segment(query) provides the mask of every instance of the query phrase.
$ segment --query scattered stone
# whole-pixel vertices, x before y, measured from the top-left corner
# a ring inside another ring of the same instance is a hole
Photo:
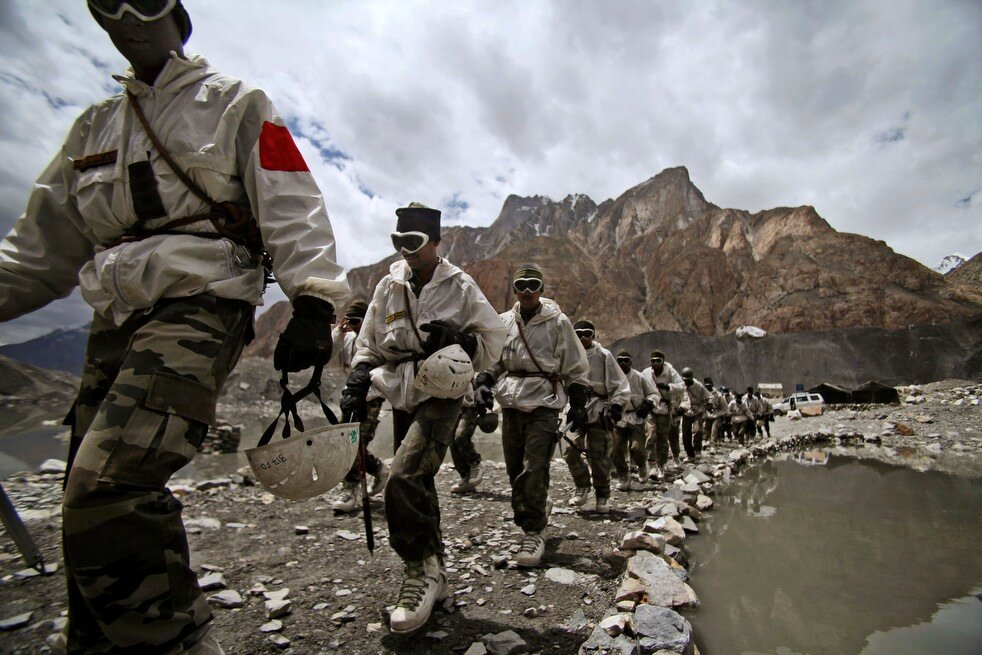
[[[281,650],[284,650],[290,647],[291,641],[285,637],[281,635],[271,635],[269,638],[270,643],[277,648]]]
[[[290,590],[289,588],[284,588],[279,590],[273,591],[264,591],[263,595],[266,600],[284,600],[289,596]]]
[[[637,606],[637,602],[630,600],[624,600],[616,603],[616,609],[620,612],[633,612]]]
[[[598,624],[589,637],[580,648],[579,653],[584,654],[623,655],[638,655],[639,651],[637,641],[623,634],[613,638]]]
[[[29,624],[30,621],[33,614],[31,611],[18,615],[2,619],[0,619],[0,631],[10,631],[19,629]]]
[[[634,631],[632,619],[632,615],[624,613],[617,613],[602,620],[599,625],[606,633],[612,637],[616,637],[622,634],[632,635]]]
[[[576,585],[580,580],[580,575],[575,571],[569,569],[557,567],[554,567],[547,570],[545,576],[547,579],[562,585]]]
[[[585,614],[581,609],[577,609],[570,618],[565,627],[567,631],[574,632],[581,630],[587,626],[589,622]],[[980,600],[982,600],[982,596],[980,596]]]
[[[260,631],[264,633],[272,633],[281,631],[283,628],[283,623],[278,620],[272,620],[260,626]]]
[[[511,655],[519,653],[523,653],[527,651],[527,644],[517,633],[512,630],[508,630],[500,633],[484,635],[482,641],[490,655]]]
[[[639,602],[643,599],[646,591],[645,585],[636,578],[627,576],[623,578],[619,587],[615,594],[614,598],[616,602],[626,601]]]
[[[337,530],[336,535],[337,537],[348,541],[356,541],[362,538],[360,535],[347,530]]]
[[[234,609],[244,607],[244,600],[238,591],[226,589],[208,597],[208,602],[222,608],[229,609]]]
[[[637,607],[634,614],[634,628],[636,633],[641,639],[641,645],[643,652],[649,653],[662,650],[678,653],[691,653],[693,649],[692,640],[692,628],[689,622],[675,611],[662,607],[658,607],[646,604],[642,604]]]
[[[305,535],[309,533],[311,529],[307,526],[301,525],[297,525],[293,527],[296,535]]]
[[[224,488],[230,486],[231,482],[230,478],[215,478],[217,479],[206,480],[198,482],[195,486],[197,490],[202,491],[219,488]]]
[[[626,533],[619,547],[621,551],[630,550],[645,550],[658,553],[662,551],[668,539],[663,534],[654,534],[650,532],[640,531]]]
[[[65,473],[68,464],[65,461],[57,459],[47,459],[40,465],[39,472],[44,474]]]
[[[266,600],[264,606],[266,617],[269,619],[279,618],[288,614],[292,611],[292,601],[288,600]]]
[[[426,632],[423,637],[439,641],[445,640],[444,639],[449,636],[449,633],[442,631],[435,631],[431,632]]]
[[[919,415],[915,417],[916,421],[922,424],[926,424],[933,423],[933,418],[927,415]]]
[[[714,505],[714,501],[707,496],[700,494],[696,500],[696,507],[702,511],[706,511],[712,509]]]
[[[198,578],[198,584],[202,591],[211,591],[225,588],[226,586],[223,575],[217,572],[211,572]]]
[[[535,594],[536,588],[535,584],[529,584],[521,589],[521,593],[528,596],[531,596]]]
[[[527,608],[523,611],[523,615],[527,618],[534,618],[538,617],[540,613],[538,609],[539,608],[531,607]]]
[[[904,423],[897,423],[894,427],[894,432],[899,435],[904,436],[911,436],[914,434],[914,430],[908,425]]]
[[[673,572],[671,566],[660,557],[644,551],[639,551],[628,563],[627,570],[628,576],[635,578],[646,588],[646,592],[649,603],[664,607],[699,607],[699,601],[694,591]]]
[[[487,655],[488,651],[484,644],[480,642],[473,642],[470,646],[464,653],[464,655]]]
[[[684,531],[690,533],[698,533],[699,531],[698,527],[694,521],[688,516],[683,516],[681,521],[681,525]]]

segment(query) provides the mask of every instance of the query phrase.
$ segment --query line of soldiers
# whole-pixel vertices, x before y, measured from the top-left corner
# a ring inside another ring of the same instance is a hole
[[[498,316],[471,277],[435,253],[440,240],[440,212],[416,202],[398,210],[394,246],[404,256],[376,286],[371,302],[352,302],[334,335],[337,366],[350,371],[340,402],[343,414],[359,418],[364,440],[373,438],[383,398],[393,406],[394,458],[390,469],[375,458],[365,469],[374,476],[373,491],[383,490],[391,544],[405,562],[404,581],[389,626],[395,634],[409,634],[420,628],[447,591],[439,507],[434,480],[448,449],[461,480],[451,490],[459,494],[475,490],[482,479],[481,459],[472,442],[476,426],[497,401],[502,413],[501,445],[510,488],[514,523],[524,532],[515,561],[522,567],[539,566],[545,551],[544,533],[551,513],[550,464],[557,447],[564,447],[563,454],[576,488],[568,506],[583,508],[594,495],[594,512],[607,513],[611,508],[611,473],[622,492],[633,488],[632,464],[639,480],[661,480],[667,466],[682,464],[679,435],[687,462],[699,459],[705,437],[714,444],[729,435],[744,444],[758,419],[766,426],[767,403],[749,388],[747,402],[725,389],[716,390],[710,377],[699,383],[689,367],[677,371],[659,349],[650,352],[650,366],[638,372],[627,349],[614,355],[599,343],[595,326],[588,318],[571,322],[554,300],[544,297],[545,279],[541,268],[531,263],[522,265],[511,277],[515,305]],[[460,345],[473,363],[473,381],[452,398],[438,398],[421,394],[416,376],[421,361],[434,357],[449,345]],[[362,504],[354,466],[334,507],[339,512],[351,512]]]

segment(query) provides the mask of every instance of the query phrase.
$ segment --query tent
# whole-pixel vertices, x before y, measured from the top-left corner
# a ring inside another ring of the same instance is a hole
[[[824,382],[807,390],[808,393],[820,393],[827,404],[840,404],[850,402],[850,392],[843,388],[827,382]]]
[[[900,403],[899,393],[894,387],[875,381],[869,381],[852,391],[852,401],[858,403]]]

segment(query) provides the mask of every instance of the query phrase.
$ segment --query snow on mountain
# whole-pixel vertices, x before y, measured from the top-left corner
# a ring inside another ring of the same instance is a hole
[[[934,270],[942,275],[946,275],[962,265],[967,261],[966,257],[958,253],[954,253],[944,257],[937,266],[934,267]]]

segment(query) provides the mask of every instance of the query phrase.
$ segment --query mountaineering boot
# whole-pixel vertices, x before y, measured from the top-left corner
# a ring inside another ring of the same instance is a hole
[[[186,649],[179,651],[182,655],[226,655],[224,651],[215,637],[209,633],[202,639]]]
[[[655,465],[651,467],[649,474],[647,478],[653,481],[660,481],[663,477],[663,472],[661,466]]]
[[[630,473],[627,473],[621,476],[616,486],[617,489],[621,491],[630,491],[632,487],[632,481]]]
[[[344,482],[342,492],[340,497],[332,506],[333,510],[338,513],[349,513],[354,511],[358,508],[361,497],[360,482]]]
[[[649,470],[647,464],[643,464],[645,465],[640,466],[638,470],[638,478],[637,478],[640,482],[644,482],[648,478]]]
[[[421,561],[405,561],[405,575],[396,606],[390,616],[390,631],[396,634],[409,634],[423,626],[429,618],[436,602],[447,596],[446,583],[446,575],[435,554]]]
[[[573,497],[569,498],[568,504],[571,506],[581,506],[587,503],[590,491],[590,487],[578,487]]]
[[[471,467],[469,478],[470,483],[473,490],[479,485],[483,478],[483,470],[480,462]]]
[[[595,513],[605,514],[609,512],[611,508],[610,500],[607,498],[596,497]]]
[[[383,462],[373,479],[372,483],[368,490],[368,496],[373,497],[382,492],[389,477],[390,471],[389,467]]]
[[[544,540],[539,532],[526,532],[521,543],[520,549],[515,558],[517,565],[524,567],[534,567],[539,565],[544,554],[545,545]]]
[[[468,493],[475,490],[477,486],[483,478],[483,473],[479,463],[470,469],[467,475],[462,477],[462,479],[451,488],[451,493],[461,494]]]

